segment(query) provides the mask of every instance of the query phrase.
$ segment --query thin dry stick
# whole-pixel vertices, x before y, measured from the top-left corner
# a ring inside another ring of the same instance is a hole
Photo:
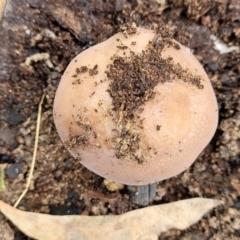
[[[40,101],[38,108],[38,112],[37,121],[36,129],[35,142],[33,155],[32,160],[31,166],[25,190],[23,191],[21,195],[18,199],[14,205],[15,209],[16,208],[27,192],[29,188],[32,177],[35,164],[36,160],[36,159],[38,144],[39,137],[40,125],[41,120],[42,104],[45,97],[46,93],[43,93],[43,94]]]

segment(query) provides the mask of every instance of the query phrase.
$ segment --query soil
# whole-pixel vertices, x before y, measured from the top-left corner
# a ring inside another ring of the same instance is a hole
[[[119,56],[116,52],[112,57],[113,61],[107,68],[106,74],[108,79],[110,82],[108,91],[112,99],[113,111],[117,112],[117,129],[114,130],[118,133],[111,139],[115,146],[115,154],[117,158],[128,159],[131,161],[135,161],[141,164],[147,161],[147,157],[139,150],[144,149],[142,141],[141,130],[144,124],[142,118],[137,125],[137,119],[141,118],[139,114],[143,109],[145,101],[146,102],[153,99],[156,93],[153,89],[159,84],[163,84],[166,82],[173,82],[177,79],[181,79],[182,83],[186,82],[194,85],[198,88],[203,88],[200,76],[194,76],[182,68],[179,64],[174,64],[172,56],[165,59],[161,56],[162,50],[170,47],[174,47],[178,50],[180,49],[180,45],[173,41],[172,35],[169,30],[162,26],[154,33],[156,33],[153,39],[142,52],[136,53],[120,42],[120,38],[116,40],[121,43],[120,49],[124,50],[123,56]],[[130,34],[137,34],[136,25],[135,23],[127,23],[132,27],[130,28],[120,26],[120,28],[123,32],[124,36]],[[145,151],[148,152],[152,148],[148,146]],[[152,149],[156,153],[157,153],[157,149]]]
[[[235,50],[221,55],[215,46],[210,35],[214,35],[229,46],[240,46],[240,0],[211,1],[165,0],[134,1],[120,0],[113,1],[107,0],[73,0],[69,1],[59,0],[8,0],[0,26],[0,166],[5,168],[5,191],[1,194],[0,199],[9,204],[13,205],[24,189],[32,158],[35,134],[38,104],[44,91],[46,94],[43,107],[36,166],[29,191],[20,204],[19,208],[28,211],[62,215],[69,214],[96,215],[119,214],[141,207],[131,201],[129,191],[127,187],[115,192],[108,191],[102,179],[82,166],[77,159],[72,158],[61,142],[53,123],[52,108],[54,95],[63,71],[74,56],[89,47],[105,40],[120,30],[122,24],[131,21],[141,26],[158,28],[164,24],[172,31],[175,39],[192,50],[205,69],[213,85],[218,100],[220,116],[218,129],[212,141],[189,169],[177,176],[157,184],[157,195],[149,205],[161,204],[188,198],[201,197],[220,199],[225,203],[207,215],[198,223],[184,231],[171,230],[163,234],[159,239],[240,239],[240,100],[240,52]],[[8,223],[15,232],[15,239],[29,239],[17,230],[12,224]]]

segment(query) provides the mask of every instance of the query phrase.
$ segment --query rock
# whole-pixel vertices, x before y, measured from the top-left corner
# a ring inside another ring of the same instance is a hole
[[[17,142],[15,138],[16,134],[13,130],[7,129],[0,129],[0,139],[4,141],[7,145],[11,147],[11,149],[15,148],[17,146]]]
[[[57,180],[60,180],[62,176],[62,171],[60,170],[56,170],[54,174],[54,178]]]
[[[65,163],[66,168],[68,169],[72,169],[73,165],[71,161],[70,160],[66,160]]]
[[[240,210],[240,201],[238,202],[237,202],[232,206],[238,210]]]
[[[9,124],[14,126],[19,124],[23,122],[24,121],[24,117],[19,113],[13,110],[9,109],[7,110],[6,110],[3,116],[4,116],[5,121]]]
[[[52,72],[51,74],[51,78],[54,79],[56,79],[60,77],[60,74],[57,72]]]
[[[23,163],[15,163],[13,164],[12,164],[7,168],[5,174],[6,172],[6,176],[12,179],[16,179],[17,178],[19,173],[20,173],[23,166]]]

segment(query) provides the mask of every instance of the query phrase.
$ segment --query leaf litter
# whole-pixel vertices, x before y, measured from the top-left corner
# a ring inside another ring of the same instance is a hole
[[[111,239],[120,240],[126,239],[131,240],[142,240],[146,239],[151,240],[157,240],[161,233],[173,228],[183,230],[189,227],[200,220],[208,212],[221,204],[220,200],[201,198],[193,198],[191,199],[183,200],[165,204],[153,206],[135,210],[119,215],[97,216],[77,216],[73,215],[63,216],[56,216],[45,214],[21,211],[1,201],[0,202],[0,210],[3,214],[8,219],[25,234],[30,237],[39,240],[91,240],[98,239],[113,240]]]

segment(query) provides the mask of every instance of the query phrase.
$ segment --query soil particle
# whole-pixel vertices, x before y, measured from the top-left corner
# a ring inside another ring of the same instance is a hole
[[[0,164],[9,163],[7,164],[14,163],[14,161],[15,160],[11,159],[11,157],[5,154],[0,154]]]
[[[137,26],[135,22],[127,22],[129,23],[122,24],[119,29],[119,32],[122,32],[125,37],[128,38],[128,35],[136,34],[137,32]]]
[[[98,70],[96,69],[98,69],[98,65],[97,64],[92,68],[94,69],[89,69],[89,75],[92,76],[98,74]]]
[[[11,178],[12,179],[16,179],[21,171],[23,166],[23,163],[14,163],[16,164],[11,164],[6,170],[5,172],[7,177]]]
[[[16,133],[15,131],[8,129],[0,129],[0,139],[4,141],[11,149],[14,149],[17,145],[16,138],[15,140]]]
[[[55,215],[76,215],[81,214],[81,211],[78,206],[71,204],[72,205],[66,204],[65,205],[53,206],[51,207],[50,205],[50,214]]]
[[[10,110],[10,108],[8,111],[7,109],[3,115],[4,118],[7,123],[14,126],[19,124],[23,122],[24,121],[24,117],[21,114],[14,110]]]
[[[104,179],[103,183],[105,187],[106,187],[108,191],[112,192],[120,190],[124,188],[124,185],[120,183],[118,183],[108,179]]]
[[[174,64],[172,57],[165,59],[161,57],[161,51],[165,48],[173,47],[178,50],[180,49],[180,45],[173,41],[171,32],[166,27],[159,27],[156,34],[152,40],[141,53],[135,53],[130,50],[130,57],[123,57],[116,54],[111,57],[112,63],[108,66],[106,71],[107,77],[110,82],[108,91],[112,99],[113,110],[117,112],[118,116],[117,125],[118,136],[113,140],[115,143],[115,155],[119,158],[123,158],[132,160],[142,164],[146,159],[140,149],[141,141],[141,136],[139,133],[140,126],[134,126],[136,121],[137,111],[145,102],[153,99],[155,94],[154,87],[158,84],[163,84],[166,82],[172,82],[176,79],[180,79],[183,82],[190,84],[199,89],[204,87],[200,76],[193,75],[185,69],[182,68],[180,64]],[[136,24],[127,23],[120,27],[123,33],[132,34],[136,34]]]

